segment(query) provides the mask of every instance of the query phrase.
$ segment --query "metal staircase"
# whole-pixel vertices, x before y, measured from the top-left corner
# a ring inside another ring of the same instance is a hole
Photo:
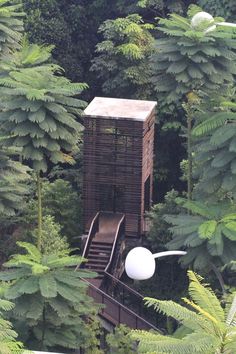
[[[104,304],[105,306],[101,311],[100,316],[111,324],[116,325],[123,323],[134,329],[153,329],[157,330],[156,323],[153,323],[153,316],[149,316],[148,309],[144,307],[142,295],[135,291],[118,279],[121,275],[124,269],[124,261],[123,257],[125,234],[125,215],[120,213],[98,212],[92,222],[84,250],[83,256],[87,261],[83,267],[97,272],[98,276],[94,279],[86,280],[89,284],[89,295],[93,297],[95,302]]]

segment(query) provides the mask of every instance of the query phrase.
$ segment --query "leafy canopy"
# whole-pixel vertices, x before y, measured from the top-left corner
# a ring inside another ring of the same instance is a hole
[[[1,286],[0,291],[0,344],[1,342],[0,349],[0,354],[23,354],[23,344],[16,340],[17,336],[18,336],[16,332],[13,330],[12,325],[8,320],[4,319],[4,314],[6,311],[10,311],[14,308],[14,304],[4,298],[4,295],[6,288],[5,286]]]
[[[200,201],[187,201],[180,198],[176,200],[186,211],[176,215],[166,215],[165,220],[172,225],[169,229],[172,234],[172,240],[167,243],[167,247],[172,250],[182,248],[187,249],[187,254],[181,258],[180,262],[185,266],[193,265],[194,269],[200,269],[204,271],[209,270],[212,263],[221,266],[229,263],[235,258],[236,246],[236,210],[234,204],[230,205],[227,201],[215,204],[211,204]]]
[[[149,91],[150,74],[148,62],[148,57],[152,50],[152,45],[153,39],[148,30],[153,26],[143,23],[141,16],[134,14],[123,18],[118,18],[114,20],[107,20],[100,26],[99,31],[103,35],[104,40],[96,45],[96,51],[98,56],[93,59],[91,68],[103,82],[102,86],[104,93],[113,93],[119,96],[128,95],[129,98],[134,97],[143,97]]]
[[[202,10],[198,7],[194,6],[190,6],[187,18],[181,16],[176,14],[171,14],[168,19],[160,19],[157,29],[162,33],[162,37],[155,40],[155,50],[152,56],[153,80],[155,84],[155,88],[161,103],[170,103],[180,101],[189,92],[193,90],[216,91],[224,85],[231,84],[234,80],[236,69],[235,63],[236,59],[236,46],[235,41],[236,35],[232,29],[228,27],[219,26],[213,31],[205,31],[209,27],[209,23],[205,23],[198,27],[192,27],[191,20],[194,14]],[[223,20],[215,18],[214,21]]]
[[[14,148],[8,149],[0,148],[0,214],[5,217],[13,216],[17,211],[22,209],[26,194],[28,193],[27,181],[29,181],[30,177],[28,173],[29,169],[25,166],[24,166],[19,162],[14,160],[12,156],[17,153]]]
[[[17,56],[24,59],[25,65],[21,60],[21,66],[16,59],[16,66],[6,73],[5,77],[0,79],[1,108],[0,117],[4,131],[11,137],[8,140],[8,145],[13,145],[21,148],[21,152],[24,159],[31,162],[34,169],[38,171],[46,171],[49,161],[54,164],[60,162],[72,162],[73,160],[70,153],[78,138],[78,134],[81,129],[81,125],[76,119],[81,113],[81,108],[85,107],[85,102],[73,97],[80,94],[87,85],[78,83],[72,83],[66,78],[61,76],[61,68],[55,65],[49,64],[38,64],[38,62],[46,59],[44,50],[40,61],[39,47],[33,46],[27,51],[27,55]],[[32,65],[29,67],[29,60]]]
[[[28,243],[20,242],[17,244],[24,249],[27,253],[14,255],[9,261],[4,264],[6,270],[0,272],[0,279],[11,283],[5,294],[6,298],[15,302],[15,306],[12,316],[19,329],[19,334],[24,337],[28,346],[33,349],[64,348],[77,349],[81,346],[86,347],[86,341],[91,334],[88,330],[85,320],[87,316],[91,316],[96,314],[97,308],[93,303],[92,299],[87,295],[87,283],[80,278],[92,278],[96,274],[86,270],[74,271],[74,268],[84,260],[78,256],[69,256],[69,250],[46,253],[41,252],[33,245]]]
[[[188,271],[189,281],[190,279],[189,290],[190,299],[182,298],[187,306],[183,306],[172,301],[163,301],[150,298],[145,298],[148,307],[152,306],[157,312],[162,313],[175,319],[180,325],[186,328],[181,334],[179,339],[177,336],[166,336],[155,332],[135,331],[132,332],[132,338],[139,341],[138,353],[181,354],[203,353],[208,354],[223,353],[234,354],[236,349],[236,293],[232,298],[232,302],[228,303],[224,309],[220,302],[210,287],[206,284],[202,284],[202,278],[191,271]]]

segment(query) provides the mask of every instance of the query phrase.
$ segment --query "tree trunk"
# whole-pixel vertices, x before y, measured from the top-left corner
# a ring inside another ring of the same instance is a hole
[[[37,188],[38,206],[38,231],[37,246],[39,250],[41,250],[42,236],[42,188],[41,181],[40,172],[37,172]]]
[[[188,200],[191,200],[192,198],[192,140],[191,136],[192,124],[192,119],[191,114],[189,111],[187,114],[187,145],[188,163],[187,182],[187,192]]]

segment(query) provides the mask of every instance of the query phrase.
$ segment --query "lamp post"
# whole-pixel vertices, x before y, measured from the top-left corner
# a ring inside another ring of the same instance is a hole
[[[153,254],[146,248],[142,247],[134,247],[128,254],[125,261],[125,269],[127,274],[131,279],[138,280],[144,280],[148,279],[152,277],[154,273],[156,268],[155,259],[167,256],[178,255],[184,255],[188,252],[182,251],[168,251],[160,252]]]
[[[205,23],[209,23],[209,27],[205,30],[205,33],[207,33],[215,30],[217,26],[222,26],[236,28],[236,24],[227,22],[215,22],[213,17],[211,14],[202,11],[197,13],[192,17],[191,24],[192,27],[195,28],[199,27],[201,24]]]

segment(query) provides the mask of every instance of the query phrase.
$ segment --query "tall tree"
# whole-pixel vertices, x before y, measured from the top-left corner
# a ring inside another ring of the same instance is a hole
[[[2,217],[11,216],[18,210],[22,210],[23,199],[27,191],[27,188],[25,182],[30,178],[27,174],[28,169],[13,159],[20,153],[13,148],[7,149],[2,147],[6,138],[2,136],[2,122],[1,120],[0,129],[0,205],[0,212]],[[23,19],[24,14],[22,11],[22,5],[16,0],[9,1],[7,0],[1,0],[0,5],[0,67],[5,59],[8,61],[12,58],[13,51],[20,47],[20,42],[22,37],[23,25]],[[0,76],[3,74],[2,68],[0,68]]]
[[[32,46],[28,50],[24,48],[24,55],[17,54],[17,58],[21,58],[20,63],[15,61],[13,67],[6,68],[5,76],[0,79],[1,107],[0,118],[2,122],[2,128],[9,138],[5,144],[20,147],[22,156],[24,160],[29,162],[37,174],[38,208],[38,228],[39,232],[38,243],[39,250],[41,242],[42,220],[41,181],[40,175],[47,170],[49,163],[55,164],[59,162],[72,162],[73,158],[70,154],[78,138],[78,133],[81,129],[81,124],[77,121],[77,117],[81,114],[81,108],[85,106],[85,102],[73,97],[80,94],[87,85],[79,83],[72,83],[67,79],[61,75],[61,69],[58,65],[44,64],[44,50],[43,57],[39,65],[39,51],[37,46]]]
[[[98,306],[94,304],[92,299],[87,294],[87,284],[83,279],[94,277],[95,273],[85,270],[78,269],[77,272],[70,268],[79,265],[83,260],[80,256],[69,256],[70,250],[55,250],[55,254],[51,248],[50,253],[43,253],[38,250],[36,246],[28,243],[18,243],[25,250],[25,254],[14,255],[5,265],[7,271],[0,272],[0,279],[4,281],[10,281],[9,287],[5,293],[6,298],[15,302],[15,306],[12,316],[19,325],[19,332],[29,347],[36,350],[46,350],[50,348],[56,350],[85,348],[89,347],[89,339],[94,335],[85,320],[89,316],[93,317],[97,312]]]
[[[153,38],[148,31],[153,25],[144,24],[141,17],[137,13],[123,18],[118,18],[114,20],[107,20],[100,26],[99,31],[103,36],[104,40],[96,46],[96,51],[98,56],[93,59],[91,70],[96,73],[103,83],[102,88],[104,93],[115,97],[144,98],[150,97],[151,88],[150,83],[150,73],[148,69],[148,58],[152,51],[152,46]]]
[[[162,34],[162,38],[156,40],[155,46],[156,48],[152,56],[153,80],[160,104],[171,109],[185,102],[184,107],[186,112],[187,128],[188,177],[188,198],[191,199],[192,195],[192,145],[191,132],[194,115],[195,96],[194,92],[199,90],[208,92],[215,92],[221,88],[233,83],[235,78],[236,68],[235,33],[227,27],[218,26],[212,31],[207,31],[208,27],[221,19],[217,19],[210,21],[205,21],[201,24],[195,24],[192,20],[193,16],[202,9],[196,6],[190,6],[187,18],[172,13],[168,19],[161,19],[157,28]]]

